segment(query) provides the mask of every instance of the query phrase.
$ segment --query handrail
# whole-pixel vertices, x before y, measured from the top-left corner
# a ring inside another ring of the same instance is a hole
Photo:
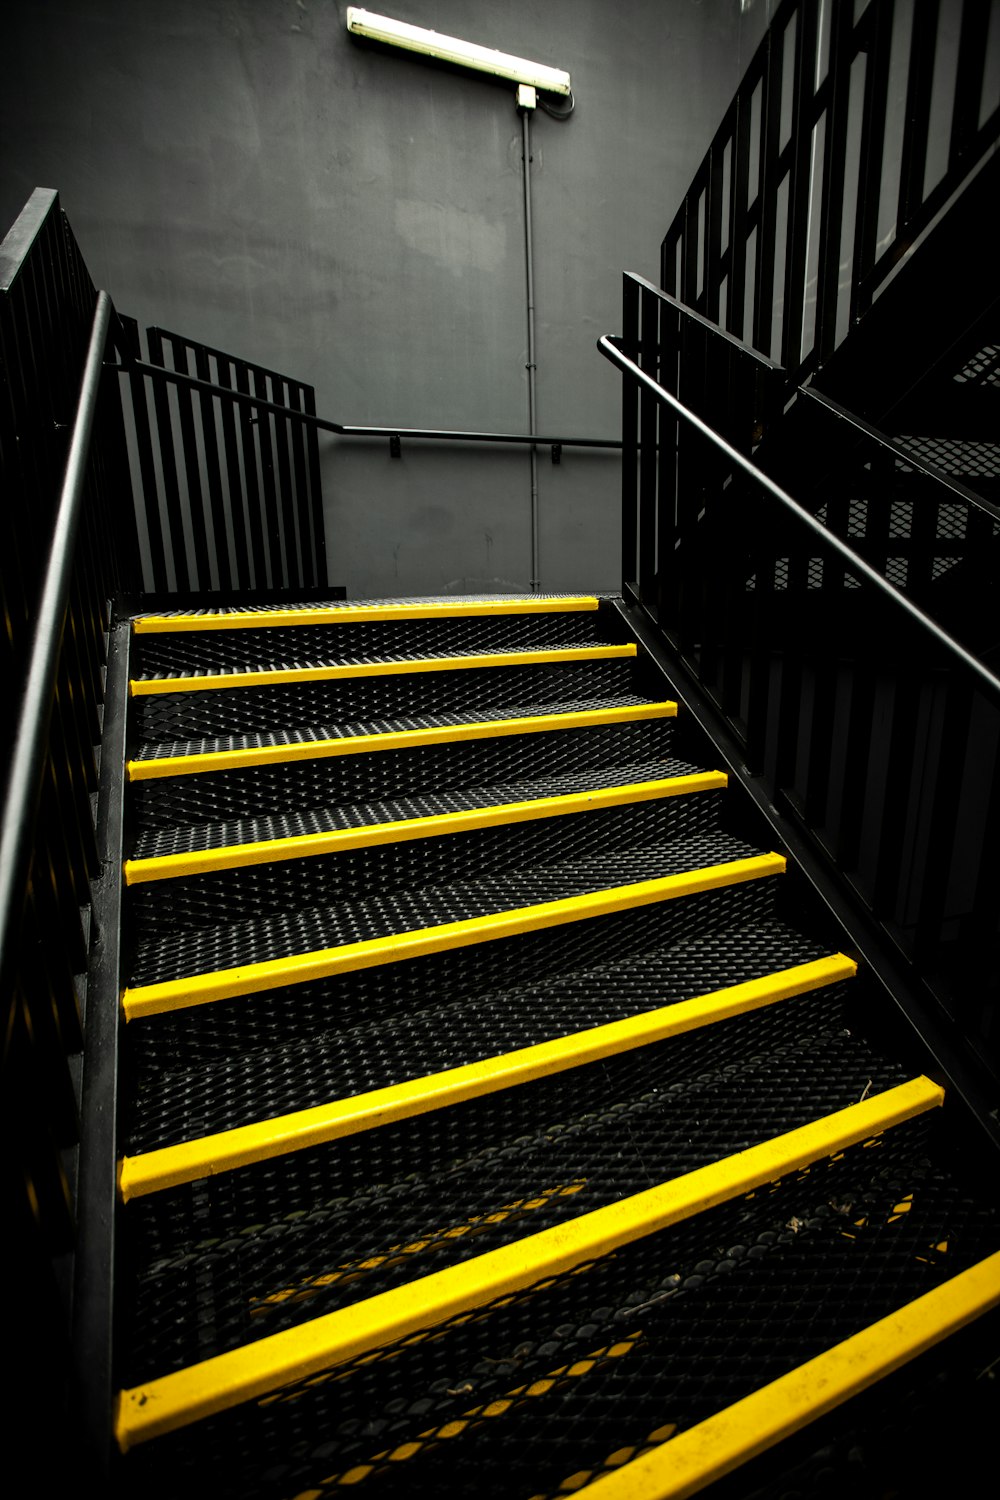
[[[840,539],[832,533],[805,508],[647,374],[617,347],[619,340],[613,336],[603,334],[596,343],[601,354],[644,387],[663,405],[669,406],[675,413],[707,439],[809,529],[823,546],[839,555],[852,572],[873,586],[898,609],[904,611],[915,623],[967,669],[991,695],[1000,701],[1000,679]]]
[[[786,375],[784,367],[742,339],[701,314],[672,294],[635,272],[625,271],[624,279],[635,284],[673,308],[687,320],[701,327],[718,343],[728,345],[733,351],[745,356],[771,374]]]
[[[413,428],[394,426],[363,426],[340,423],[304,412],[297,411],[246,392],[242,392],[163,367],[136,360],[114,366],[121,372],[155,376],[192,389],[226,398],[239,405],[250,406],[341,436],[354,437],[497,443],[562,447],[586,447],[608,449],[621,449],[621,439],[586,438],[532,434]]]
[[[80,522],[88,459],[101,382],[103,360],[114,310],[109,294],[98,292],[76,412],[37,605],[21,701],[16,716],[16,731],[7,779],[0,828],[0,956],[12,963],[16,954],[15,939],[28,878],[33,827],[47,762],[46,742],[74,559],[74,545]]]
[[[1000,506],[983,497],[943,471],[925,462],[903,444],[889,437],[828,396],[812,387],[803,386],[798,389],[798,394],[823,409],[906,464],[915,471],[924,475],[948,489],[962,501],[1000,522]]]

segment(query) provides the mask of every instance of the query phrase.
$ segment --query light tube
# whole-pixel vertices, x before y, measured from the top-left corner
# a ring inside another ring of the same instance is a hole
[[[549,92],[568,96],[571,92],[570,76],[567,72],[373,13],[350,5],[347,10],[347,27],[350,32],[363,37],[414,51],[433,58],[462,66]]]

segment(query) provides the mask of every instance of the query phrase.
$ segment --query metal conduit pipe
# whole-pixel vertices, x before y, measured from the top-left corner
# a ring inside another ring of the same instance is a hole
[[[534,437],[537,432],[535,329],[535,321],[530,171],[530,107],[519,106],[522,119],[524,226],[526,281],[528,432]],[[530,477],[531,565],[530,587],[532,591],[538,591],[540,585],[539,568],[538,477],[537,448],[533,442],[529,449]]]

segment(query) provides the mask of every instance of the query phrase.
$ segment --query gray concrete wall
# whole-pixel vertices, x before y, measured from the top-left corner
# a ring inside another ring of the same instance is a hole
[[[93,275],[123,311],[313,382],[320,412],[351,423],[517,430],[526,429],[526,339],[520,127],[511,87],[350,40],[336,0],[34,0],[8,16],[0,74],[0,220],[6,227],[36,184],[58,188]],[[656,278],[659,243],[766,23],[769,0],[512,0],[378,0],[388,14],[568,69],[578,105],[569,121],[532,118],[539,422],[542,431],[614,437],[619,425],[618,377],[593,348],[598,335],[619,326],[620,273],[625,267]],[[356,596],[527,586],[531,567],[527,452],[406,444],[401,461],[390,461],[386,446],[322,440],[331,576]],[[618,588],[618,458],[568,449],[559,468],[540,453],[540,577],[544,588]]]

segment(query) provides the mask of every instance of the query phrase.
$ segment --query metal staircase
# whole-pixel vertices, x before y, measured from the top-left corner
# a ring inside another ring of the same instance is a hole
[[[914,1494],[994,1467],[1000,1304],[1000,927],[1000,682],[997,672],[996,297],[987,222],[999,183],[998,6],[783,1],[663,246],[662,286],[626,275],[622,333],[598,344],[624,376],[622,439],[353,427],[317,415],[309,385],[176,334],[139,329],[93,286],[55,193],[38,189],[0,248],[1,655],[14,685],[0,817],[4,1310],[10,1428],[38,1486],[149,1500],[423,1495],[744,1500]],[[516,443],[623,448],[622,594],[344,601],[329,575],[317,433],[348,440]]]
[[[1000,1219],[994,1198],[963,1171],[941,1090],[892,1028],[869,981],[784,888],[786,859],[749,841],[721,772],[692,760],[689,733],[611,599],[536,596],[139,615],[131,628],[120,1191],[118,1481],[123,1494],[333,1495],[345,1486],[373,1494],[689,1494],[823,1412],[825,1384],[857,1390],[1000,1297]]]

